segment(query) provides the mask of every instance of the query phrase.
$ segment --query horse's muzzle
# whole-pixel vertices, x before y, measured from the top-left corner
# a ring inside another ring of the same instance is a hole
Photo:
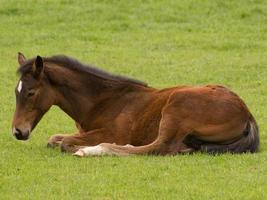
[[[13,135],[17,138],[15,139],[22,140],[27,140],[29,137],[29,131],[22,132],[21,130],[17,128],[13,128]]]

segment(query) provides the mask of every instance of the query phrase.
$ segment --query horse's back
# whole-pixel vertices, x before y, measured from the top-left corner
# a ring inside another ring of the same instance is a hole
[[[230,90],[222,86],[212,85],[200,87],[187,87],[180,89],[179,87],[176,91],[175,88],[169,98],[168,102],[169,106],[179,110],[179,114],[183,113],[188,116],[189,114],[193,119],[205,120],[203,119],[213,122],[213,124],[231,120],[232,118],[237,116],[241,117],[248,118],[249,111],[247,107],[243,101],[240,97]],[[207,119],[204,116],[206,115],[213,116]]]

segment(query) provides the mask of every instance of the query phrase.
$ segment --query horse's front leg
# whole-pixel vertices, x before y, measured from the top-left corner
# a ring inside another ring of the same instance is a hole
[[[65,137],[75,136],[80,134],[82,131],[83,133],[83,131],[79,123],[77,122],[75,122],[75,124],[79,132],[71,135],[69,134],[56,134],[50,137],[47,144],[47,147],[51,148],[58,147],[61,145],[62,141]]]
[[[76,134],[69,136],[64,137],[61,142],[60,147],[63,152],[68,152],[73,153],[77,151],[79,149],[86,146],[94,146],[104,142],[111,143],[112,143],[116,142],[116,138],[109,132],[108,132],[104,129],[96,129],[88,132],[84,132],[77,134]]]
[[[57,147],[61,145],[62,141],[65,137],[69,137],[71,135],[65,134],[56,134],[52,136],[48,139],[47,147],[52,148],[53,148]],[[79,135],[77,134],[72,134],[75,135]]]

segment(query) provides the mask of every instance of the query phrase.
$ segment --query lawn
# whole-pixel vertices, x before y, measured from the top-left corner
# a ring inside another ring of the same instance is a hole
[[[50,1],[30,1],[0,0],[0,145],[0,199],[176,199],[238,199],[245,200],[266,199],[267,193],[267,105],[267,2],[263,0],[247,1],[198,0],[146,1],[76,1],[72,0]],[[75,126],[72,120],[57,107],[53,107],[45,116],[34,131],[30,140],[24,142],[15,140],[11,134],[11,123],[15,105],[14,89],[19,78],[16,74],[18,50],[22,52],[28,57],[61,54],[69,55],[87,63],[93,64],[113,73],[130,76],[147,82],[153,87],[162,88],[177,85],[203,85],[213,83],[226,85],[240,95],[247,104],[260,126],[261,143],[260,152],[256,154],[210,156],[203,154],[168,156],[98,157],[77,158],[53,149],[46,149],[47,138],[56,133],[75,133]]]

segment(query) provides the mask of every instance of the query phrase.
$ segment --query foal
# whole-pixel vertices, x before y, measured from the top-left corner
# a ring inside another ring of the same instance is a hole
[[[255,120],[242,100],[233,92],[222,86],[212,85],[193,87],[186,86],[169,88],[160,90],[148,86],[143,82],[120,76],[116,76],[92,67],[84,65],[73,59],[65,56],[56,56],[45,58],[38,56],[27,61],[23,54],[19,53],[18,60],[20,66],[18,70],[21,76],[15,91],[16,95],[16,109],[13,120],[13,135],[20,140],[27,140],[31,132],[52,105],[57,105],[76,122],[78,132],[72,135],[53,135],[48,142],[49,147],[61,146],[62,151],[70,152],[77,156],[98,155],[106,155],[159,154],[164,155],[198,151],[212,153],[220,153],[229,152],[233,153],[254,152],[258,150],[259,143],[258,128]]]

